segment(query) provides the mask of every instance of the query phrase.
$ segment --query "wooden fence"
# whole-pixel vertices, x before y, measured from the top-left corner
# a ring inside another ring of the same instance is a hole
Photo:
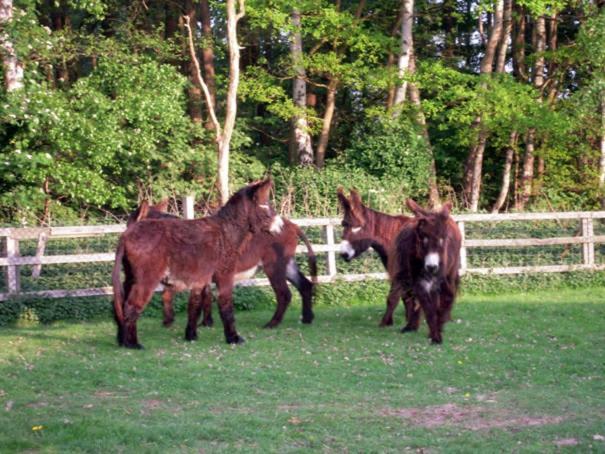
[[[594,235],[594,220],[605,219],[605,211],[593,212],[527,213],[503,214],[467,214],[454,216],[464,237],[461,253],[461,273],[492,274],[543,273],[583,270],[605,270],[605,259],[601,262],[595,260],[595,246],[605,242],[605,235]],[[76,297],[113,294],[111,287],[101,287],[72,290],[60,290],[22,291],[20,283],[21,267],[27,265],[32,266],[32,277],[38,276],[43,265],[60,264],[110,262],[114,260],[114,252],[88,254],[44,255],[46,243],[54,239],[94,237],[121,233],[125,228],[124,224],[117,225],[37,228],[0,228],[0,241],[4,238],[6,254],[0,258],[0,267],[6,267],[6,291],[0,294],[0,301],[13,297],[26,297],[49,298]],[[545,265],[485,267],[468,267],[469,251],[485,248],[509,248],[551,246],[557,245],[581,245],[582,249],[581,259],[576,263],[553,263]],[[471,238],[466,234],[473,223],[497,223],[505,221],[535,222],[537,221],[578,222],[578,227],[574,236],[556,236],[544,238],[495,238],[483,239]],[[341,221],[339,218],[323,218],[319,219],[296,219],[292,221],[302,227],[324,227],[325,243],[312,245],[316,254],[327,254],[327,273],[318,277],[319,282],[327,283],[339,280],[354,281],[369,279],[386,279],[386,273],[371,273],[345,274],[338,271],[336,256],[339,248],[335,233]],[[21,256],[19,243],[24,240],[38,240],[35,255]],[[268,285],[268,279],[253,279],[239,283],[241,285]],[[299,246],[297,253],[306,252],[305,246]],[[187,217],[191,217],[190,209],[186,211]]]

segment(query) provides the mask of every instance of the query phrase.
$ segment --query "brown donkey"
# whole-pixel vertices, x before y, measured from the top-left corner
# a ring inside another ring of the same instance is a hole
[[[341,257],[347,261],[351,261],[370,248],[374,249],[379,255],[384,266],[388,271],[388,251],[399,232],[414,219],[403,215],[393,216],[379,212],[368,207],[363,204],[359,195],[355,190],[351,190],[348,199],[340,187],[337,193],[344,214],[342,224],[343,229],[340,250]],[[398,299],[393,305],[388,306],[379,326],[393,326],[393,313],[398,303]],[[403,297],[406,307],[406,314],[409,306],[411,311],[415,306],[413,296],[408,292],[403,292]]]
[[[443,324],[450,319],[450,315],[459,285],[459,260],[462,239],[457,225],[450,215],[451,203],[446,203],[440,211],[432,212],[424,209],[408,198],[407,205],[416,216],[403,227],[397,236],[389,252],[389,274],[391,285],[387,301],[387,307],[394,307],[403,294],[410,288],[424,313],[429,327],[429,335],[433,343],[441,343]],[[414,331],[418,329],[421,314],[419,310],[414,310],[406,305],[407,324],[402,331]]]
[[[292,222],[283,218],[277,218],[270,232],[258,231],[240,252],[235,267],[236,274],[234,280],[236,281],[252,277],[259,266],[263,268],[276,295],[277,307],[272,319],[264,326],[268,328],[275,327],[281,323],[285,312],[291,301],[292,295],[286,281],[291,282],[300,293],[302,302],[302,323],[308,324],[312,323],[314,316],[312,309],[313,289],[317,274],[316,258],[309,241],[300,228]],[[142,219],[155,219],[178,218],[165,212],[167,206],[165,202],[149,206],[145,201],[129,217],[127,225]],[[313,283],[301,272],[295,260],[295,253],[299,238],[303,240],[307,248],[307,255]],[[174,320],[174,313],[172,302],[175,290],[172,286],[165,284],[164,291],[162,295],[164,314],[164,326],[170,326]],[[211,311],[211,294],[207,289],[202,292],[203,326],[211,326],[213,322]]]
[[[269,230],[279,219],[268,203],[272,180],[265,180],[239,189],[215,215],[195,220],[165,219],[149,219],[134,223],[122,235],[119,242],[112,276],[115,318],[118,326],[117,339],[119,344],[129,348],[141,348],[137,334],[136,322],[158,284],[164,279],[178,290],[191,289],[188,311],[188,322],[185,334],[187,340],[197,339],[197,322],[200,314],[203,290],[213,281],[217,285],[220,313],[227,343],[240,343],[244,341],[236,331],[232,300],[232,293],[236,264],[240,252],[256,232]],[[121,265],[124,269],[125,279],[123,288],[120,281]]]

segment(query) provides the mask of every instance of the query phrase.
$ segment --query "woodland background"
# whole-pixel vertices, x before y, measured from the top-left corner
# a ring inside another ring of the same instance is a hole
[[[230,145],[230,190],[270,173],[275,181],[275,203],[282,213],[293,216],[332,216],[337,210],[335,191],[339,185],[358,188],[372,206],[397,213],[408,195],[433,204],[444,199],[453,200],[458,210],[481,211],[601,209],[605,202],[605,2],[524,0],[358,0],[251,0],[239,1],[237,31],[240,50],[237,117]],[[0,224],[13,225],[104,222],[122,216],[143,198],[179,200],[181,195],[195,193],[201,210],[211,210],[219,204],[215,133],[189,51],[184,16],[189,16],[197,56],[219,119],[224,117],[230,71],[226,5],[235,1],[0,0],[0,51],[4,84],[0,94]]]

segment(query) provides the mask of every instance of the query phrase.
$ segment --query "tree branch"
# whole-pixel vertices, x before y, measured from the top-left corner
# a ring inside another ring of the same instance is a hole
[[[195,53],[195,49],[192,31],[190,25],[190,19],[188,15],[184,15],[183,17],[185,28],[187,29],[189,50],[190,56],[194,65],[195,73],[195,77],[199,85],[203,90],[206,102],[208,106],[208,111],[216,131],[216,138],[217,142],[221,139],[222,131],[221,126],[216,116],[215,109],[208,87],[202,76],[198,58]],[[241,3],[244,0],[240,0]]]

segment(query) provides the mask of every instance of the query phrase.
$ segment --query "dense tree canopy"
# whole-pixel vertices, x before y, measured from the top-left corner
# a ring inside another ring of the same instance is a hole
[[[247,0],[237,30],[241,58],[237,118],[231,143],[230,188],[269,173],[276,179],[276,204],[289,214],[322,215],[336,212],[335,187],[355,185],[379,207],[397,212],[408,195],[424,200],[452,199],[460,209],[481,210],[543,209],[596,209],[605,205],[605,10],[601,1],[477,0]],[[0,92],[0,221],[5,224],[59,222],[111,212],[119,215],[145,197],[159,198],[195,192],[208,208],[218,203],[216,134],[189,55],[184,16],[190,17],[197,57],[219,119],[224,118],[230,72],[226,1],[0,0],[0,48],[3,88]]]

